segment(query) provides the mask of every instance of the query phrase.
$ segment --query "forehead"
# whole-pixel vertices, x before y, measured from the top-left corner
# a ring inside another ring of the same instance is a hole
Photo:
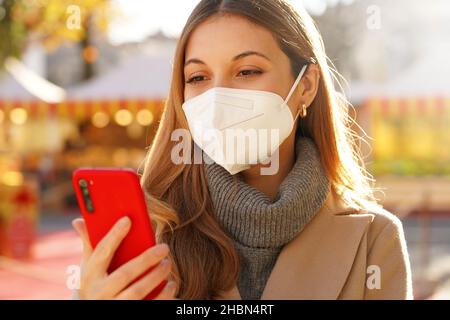
[[[259,51],[269,56],[274,57],[282,53],[272,33],[267,29],[252,22],[246,18],[236,15],[216,15],[209,18],[200,24],[194,29],[189,38],[186,47],[185,55],[187,60],[191,58],[217,59],[225,57],[233,56],[239,53],[249,50]]]

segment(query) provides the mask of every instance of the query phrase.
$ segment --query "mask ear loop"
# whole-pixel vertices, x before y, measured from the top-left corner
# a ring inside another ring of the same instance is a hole
[[[286,106],[287,104],[287,103],[300,82],[308,66],[308,64],[305,64],[302,68],[290,91],[285,101]],[[299,109],[296,116],[295,115],[294,123],[297,122],[299,114],[300,114],[300,109]],[[303,135],[303,128],[301,128],[302,132]]]
[[[297,122],[298,118],[300,114],[301,110],[299,109],[294,119],[294,123]]]
[[[305,64],[302,68],[298,76],[290,90],[290,91],[284,102],[286,105],[287,103],[291,97],[293,93],[297,87],[303,76],[308,66],[308,64]]]

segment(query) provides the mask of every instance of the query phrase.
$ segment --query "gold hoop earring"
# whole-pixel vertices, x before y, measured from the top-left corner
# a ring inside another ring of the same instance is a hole
[[[300,115],[302,118],[306,117],[307,113],[307,108],[305,104],[302,104],[302,107]]]

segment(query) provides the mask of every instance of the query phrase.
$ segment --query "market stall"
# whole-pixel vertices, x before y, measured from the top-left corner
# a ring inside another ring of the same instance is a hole
[[[20,78],[8,75],[0,83],[0,219],[2,228],[0,238],[0,254],[17,257],[11,253],[11,248],[18,245],[12,245],[8,236],[14,228],[14,234],[18,234],[17,225],[25,226],[24,219],[32,226],[21,234],[27,239],[32,237],[31,230],[35,228],[39,213],[62,214],[78,211],[71,183],[71,173],[76,168],[85,166],[100,167],[127,167],[138,169],[145,157],[146,148],[153,138],[164,106],[164,98],[162,94],[169,84],[160,79],[168,79],[170,72],[170,64],[163,68],[162,58],[146,56],[138,59],[134,59],[103,76],[66,91],[63,100],[46,102],[22,85]],[[26,191],[33,192],[29,205],[20,212],[29,212],[18,216],[16,208],[11,206],[17,195]],[[29,87],[30,78],[26,78]]]
[[[383,84],[353,84],[351,96],[357,104],[356,113],[357,121],[371,138],[368,146],[363,144],[363,153],[367,156],[368,168],[376,177],[379,187],[386,190],[386,196],[379,195],[385,200],[385,204],[400,216],[416,212],[430,212],[435,214],[450,213],[450,150],[450,91],[447,76],[450,72],[447,54],[450,48],[447,44],[442,47],[423,56],[409,68]]]

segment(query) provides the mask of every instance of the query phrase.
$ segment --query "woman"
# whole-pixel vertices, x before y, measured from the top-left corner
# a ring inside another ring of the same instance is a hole
[[[355,134],[349,130],[348,105],[334,89],[332,75],[320,36],[312,20],[305,11],[295,11],[287,2],[280,0],[203,0],[194,9],[180,37],[174,58],[171,88],[157,134],[147,156],[141,181],[160,244],[109,275],[105,271],[113,253],[131,225],[129,221],[118,223],[95,250],[90,247],[82,219],[72,223],[85,242],[79,297],[87,299],[141,299],[165,278],[172,279],[157,299],[185,299],[412,299],[410,266],[401,221],[376,203],[356,145]],[[241,163],[225,161],[222,152],[231,146],[213,134],[210,149],[196,126],[223,131],[224,128],[255,129],[275,128],[279,138],[267,148],[261,148],[269,158],[247,146],[233,150],[249,156]],[[190,130],[189,145],[194,147],[182,159],[192,160],[199,146],[205,152],[203,162],[173,161],[179,143],[172,133],[181,129]],[[158,267],[130,287],[129,282],[151,266]],[[276,167],[271,174],[262,174],[272,167]]]

